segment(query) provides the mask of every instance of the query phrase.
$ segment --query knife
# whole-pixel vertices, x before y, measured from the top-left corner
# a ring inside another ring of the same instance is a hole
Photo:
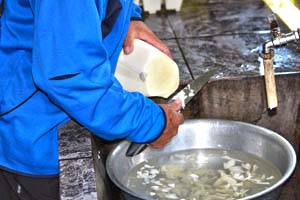
[[[171,102],[177,99],[180,99],[182,103],[182,107],[181,111],[185,108],[186,104],[191,101],[191,100],[203,87],[216,72],[216,70],[211,70],[207,72],[197,78],[187,85],[175,95],[172,98],[169,102]],[[148,145],[144,143],[139,143],[131,142],[126,152],[126,156],[128,157],[132,157],[139,154],[140,153],[146,149]]]

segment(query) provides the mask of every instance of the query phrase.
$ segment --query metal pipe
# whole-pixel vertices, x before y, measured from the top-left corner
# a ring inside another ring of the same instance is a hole
[[[283,46],[290,42],[295,42],[299,40],[300,40],[300,28],[299,28],[295,31],[293,31],[289,33],[285,34],[281,34],[273,39],[265,42],[264,44],[263,42],[262,53],[270,53],[270,50],[273,48],[275,48]]]
[[[267,100],[267,105],[270,111],[274,110],[276,109],[278,105],[278,101],[277,96],[275,79],[273,65],[274,50],[272,49],[270,49],[269,53],[262,53],[261,56],[263,59],[264,71],[265,85]]]

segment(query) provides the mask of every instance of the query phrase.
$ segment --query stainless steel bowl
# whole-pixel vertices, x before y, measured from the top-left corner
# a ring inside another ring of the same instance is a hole
[[[160,150],[156,150],[149,148],[137,156],[131,158],[124,156],[129,144],[127,141],[122,142],[114,148],[108,157],[106,165],[108,174],[113,183],[124,192],[125,199],[131,200],[136,199],[150,199],[142,195],[134,193],[121,183],[124,177],[132,168],[145,160],[155,156],[177,151],[198,148],[218,148],[243,151],[254,154],[264,159],[271,161],[281,172],[283,176],[276,184],[263,191],[242,199],[274,200],[279,198],[282,184],[292,175],[296,165],[296,155],[294,150],[288,141],[278,134],[270,130],[254,125],[242,122],[211,119],[195,119],[193,120],[186,120],[185,123],[180,126],[178,135],[164,148]]]

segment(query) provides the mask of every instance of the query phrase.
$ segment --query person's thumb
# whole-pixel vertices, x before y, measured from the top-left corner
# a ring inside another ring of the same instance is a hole
[[[170,103],[170,106],[172,110],[179,111],[182,107],[182,103],[180,99],[178,99],[174,100],[174,101]]]
[[[131,54],[134,48],[134,37],[135,39],[134,35],[129,33],[124,42],[123,46],[123,50],[126,55],[130,54],[130,52]]]

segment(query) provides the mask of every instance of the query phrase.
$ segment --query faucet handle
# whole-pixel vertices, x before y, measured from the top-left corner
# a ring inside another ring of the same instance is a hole
[[[276,14],[272,14],[268,16],[268,20],[270,24],[270,26],[271,34],[273,38],[280,37],[281,35],[280,27],[278,23],[278,21],[275,15]]]

